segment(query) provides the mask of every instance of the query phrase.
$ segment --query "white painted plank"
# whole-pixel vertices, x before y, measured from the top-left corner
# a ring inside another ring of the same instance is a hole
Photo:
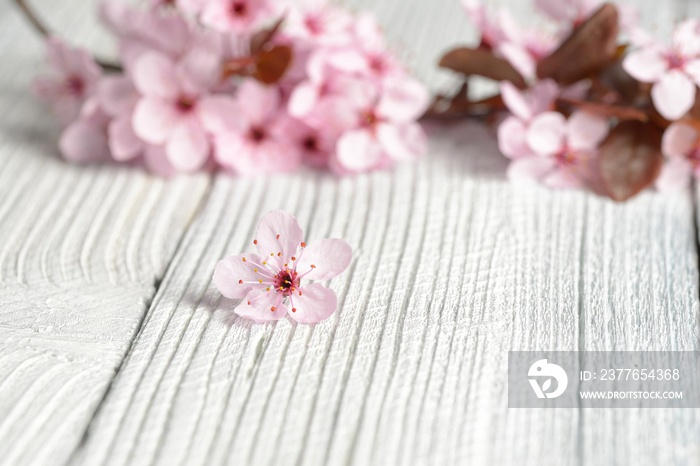
[[[0,47],[3,51],[3,64],[0,78],[0,268],[0,464],[63,464],[76,448],[132,340],[179,241],[209,183],[206,176],[178,179],[168,182],[153,178],[136,169],[108,167],[79,167],[66,164],[56,156],[57,126],[44,107],[30,95],[29,85],[43,57],[41,42],[8,1],[0,4]],[[87,13],[86,2],[43,2],[37,2],[43,15],[80,42],[99,48],[105,44]]]
[[[109,396],[76,459],[76,464],[269,464],[277,462],[308,464],[446,464],[580,464],[580,458],[608,459],[634,451],[639,464],[657,464],[667,458],[665,437],[655,438],[658,429],[636,424],[654,414],[623,413],[608,421],[608,435],[620,426],[637,429],[626,437],[599,438],[586,413],[570,410],[506,410],[506,351],[513,349],[577,349],[589,338],[602,338],[587,321],[609,313],[630,336],[605,331],[618,349],[640,348],[654,332],[666,332],[668,347],[694,348],[686,328],[697,328],[697,288],[690,195],[662,196],[651,192],[623,206],[585,193],[551,192],[537,187],[513,185],[501,180],[502,166],[492,140],[477,126],[460,126],[435,132],[429,159],[391,172],[341,180],[304,174],[255,182],[218,178],[207,206],[188,237]],[[314,328],[282,322],[276,325],[252,325],[231,316],[232,302],[220,302],[210,279],[215,261],[224,254],[248,250],[255,224],[264,211],[282,207],[297,214],[311,238],[332,235],[346,237],[358,252],[350,271],[332,282],[342,304],[339,314]],[[686,438],[697,432],[698,424],[682,412],[666,422],[683,422]],[[691,459],[691,452],[675,456],[675,465]],[[672,329],[659,324],[672,318],[676,323]]]

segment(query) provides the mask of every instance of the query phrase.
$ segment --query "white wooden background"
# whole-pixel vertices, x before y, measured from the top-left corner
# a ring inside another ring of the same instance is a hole
[[[70,166],[56,158],[57,126],[28,91],[28,83],[41,66],[42,44],[7,0],[0,7],[0,465],[263,464],[684,465],[700,463],[700,411],[684,409],[507,410],[506,381],[507,351],[519,349],[585,350],[698,350],[698,256],[695,214],[698,196],[689,191],[666,195],[648,192],[623,205],[582,192],[553,192],[538,187],[509,184],[504,179],[504,161],[485,129],[469,123],[431,129],[431,151],[421,162],[389,171],[339,180],[316,172],[251,179],[200,175],[164,181],[130,168]],[[310,237],[345,237],[356,250],[350,270],[330,284],[339,295],[340,311],[316,328],[290,324],[252,325],[235,317],[210,280],[215,262],[225,254],[246,251],[260,215],[280,207],[296,214]],[[452,80],[432,67],[441,50],[475,38],[456,0],[352,0],[351,6],[375,11],[420,77],[437,90]],[[111,50],[86,0],[35,0],[45,18],[65,35],[96,50]],[[637,1],[654,30],[666,35],[675,19],[700,9],[690,1]],[[501,0],[492,4],[507,5],[528,19],[526,2]]]

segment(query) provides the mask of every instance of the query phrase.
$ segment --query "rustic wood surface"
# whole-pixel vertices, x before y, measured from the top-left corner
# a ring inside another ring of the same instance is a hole
[[[588,409],[516,410],[507,408],[507,351],[521,349],[582,350],[698,350],[698,253],[695,217],[698,195],[690,191],[664,195],[650,191],[623,205],[584,192],[555,192],[531,185],[510,184],[504,180],[505,162],[485,128],[470,123],[430,128],[430,153],[419,162],[388,171],[342,179],[311,171],[254,179],[198,175],[163,181],[130,167],[72,167],[56,157],[57,125],[28,91],[28,83],[41,66],[42,44],[8,1],[0,5],[0,265],[0,465],[249,464],[691,465],[700,462],[700,413],[696,410]],[[254,326],[232,315],[232,303],[220,297],[210,280],[215,262],[224,255],[248,250],[256,223],[266,211],[280,207],[296,214],[309,237],[345,237],[356,252],[350,269],[329,284],[339,295],[340,310],[329,320],[312,328],[285,322]],[[352,0],[347,5],[376,12],[393,40],[434,91],[451,86],[451,77],[432,68],[436,57],[447,46],[467,42],[475,37],[456,0]],[[57,31],[106,54],[112,49],[84,0],[34,1]],[[666,35],[676,18],[699,13],[696,3],[636,1],[653,30]],[[523,2],[501,0],[522,16],[530,14]]]

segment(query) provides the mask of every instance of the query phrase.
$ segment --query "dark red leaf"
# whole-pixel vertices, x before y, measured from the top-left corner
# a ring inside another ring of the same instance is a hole
[[[284,45],[277,45],[266,51],[261,52],[258,56],[255,69],[251,76],[263,83],[268,84],[272,84],[278,82],[283,76],[289,67],[292,61],[292,51],[291,47]]]
[[[269,28],[260,31],[253,35],[250,46],[250,51],[251,55],[255,55],[261,53],[272,40],[279,30],[285,20],[284,16],[277,21]]]
[[[449,69],[460,73],[466,76],[477,75],[499,81],[505,80],[511,82],[519,88],[525,88],[526,84],[524,79],[510,63],[493,55],[490,51],[483,49],[457,48],[445,54],[441,59],[439,63],[440,67]]]
[[[624,201],[634,196],[654,182],[660,172],[663,162],[661,147],[662,131],[655,125],[638,121],[624,121],[617,125],[610,133],[600,147],[600,172],[606,193],[613,199],[617,201]]]
[[[592,76],[610,64],[616,59],[618,50],[616,43],[619,29],[617,8],[611,4],[607,3],[602,6],[577,28],[572,33],[552,54],[540,61],[537,67],[537,75],[540,79],[551,78],[562,84],[569,84]]]

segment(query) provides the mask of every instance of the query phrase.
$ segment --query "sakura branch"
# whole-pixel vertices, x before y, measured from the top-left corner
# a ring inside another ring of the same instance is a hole
[[[678,24],[668,45],[656,41],[637,26],[636,13],[630,8],[592,0],[535,0],[534,7],[552,22],[551,27],[535,29],[520,26],[506,9],[492,15],[476,0],[463,0],[461,5],[482,34],[479,43],[475,48],[458,48],[443,55],[439,65],[465,76],[464,83],[455,95],[437,97],[427,114],[433,118],[478,118],[499,124],[498,141],[502,154],[511,159],[508,178],[533,180],[553,188],[588,188],[617,200],[626,200],[652,185],[663,191],[686,187],[692,176],[700,175],[700,110],[697,87],[700,82],[700,21],[692,19]],[[469,99],[468,89],[470,76],[481,76],[500,82],[500,93],[477,101]]]
[[[417,121],[429,105],[430,97],[387,46],[375,20],[369,15],[354,16],[344,9],[318,0],[152,0],[140,7],[105,0],[100,7],[100,20],[117,36],[121,68],[96,61],[87,51],[72,47],[52,35],[23,0],[16,0],[36,29],[47,38],[47,72],[35,81],[35,92],[50,105],[65,127],[58,146],[65,159],[79,163],[104,161],[142,165],[162,176],[217,168],[245,175],[295,170],[305,163],[343,175],[377,169],[420,156],[425,151],[425,134]]]

